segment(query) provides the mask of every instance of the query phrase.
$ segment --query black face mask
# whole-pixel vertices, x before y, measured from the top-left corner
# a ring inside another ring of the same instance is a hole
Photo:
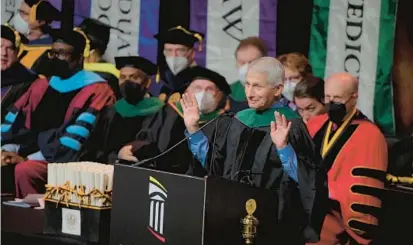
[[[128,103],[132,105],[136,105],[143,98],[146,93],[146,88],[142,87],[142,85],[132,81],[128,80],[126,80],[120,87],[120,91],[122,95],[122,96]]]
[[[330,101],[332,102],[327,103],[328,115],[330,121],[338,125],[340,125],[347,113],[345,105],[345,103],[336,102]]]
[[[52,58],[54,59],[50,59],[50,66],[48,70],[50,71],[50,75],[59,77],[63,79],[69,78],[72,74],[69,67],[70,67],[69,63],[67,61],[56,58]]]

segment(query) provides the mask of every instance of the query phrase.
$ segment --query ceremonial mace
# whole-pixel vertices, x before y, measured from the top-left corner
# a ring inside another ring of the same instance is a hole
[[[257,233],[257,227],[259,223],[258,219],[255,217],[253,215],[256,210],[257,207],[256,202],[254,199],[249,199],[246,203],[245,207],[247,212],[247,214],[241,221],[242,226],[243,224],[242,235],[245,240],[245,245],[249,245],[253,244],[253,240],[255,237]]]

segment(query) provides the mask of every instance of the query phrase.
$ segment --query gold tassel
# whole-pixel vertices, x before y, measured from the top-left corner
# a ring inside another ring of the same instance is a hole
[[[160,82],[160,74],[159,67],[158,67],[156,76],[155,80],[157,84]]]
[[[91,49],[90,45],[90,41],[86,34],[79,28],[77,27],[76,26],[73,30],[79,33],[85,38],[86,42],[86,43],[83,56],[86,58],[90,56],[90,49]]]
[[[40,1],[36,4],[31,7],[29,14],[29,23],[35,22],[37,19],[37,8],[40,3],[44,1],[42,0]]]

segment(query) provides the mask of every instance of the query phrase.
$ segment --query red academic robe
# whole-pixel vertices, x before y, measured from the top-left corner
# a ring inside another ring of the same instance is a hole
[[[68,80],[63,80],[56,78],[49,81],[45,79],[39,79],[34,82],[29,89],[15,104],[6,116],[4,122],[1,126],[2,138],[2,148],[7,151],[7,145],[18,145],[17,153],[29,159],[28,161],[17,164],[15,170],[15,177],[16,193],[18,197],[23,197],[28,194],[41,192],[44,188],[47,172],[46,162],[64,162],[75,161],[83,145],[93,131],[99,116],[99,112],[105,107],[114,104],[115,98],[112,89],[99,75],[91,72],[81,71]]]
[[[328,171],[328,184],[330,204],[330,210],[324,221],[321,233],[321,240],[317,243],[311,243],[321,245],[350,244],[370,244],[372,237],[377,230],[379,221],[378,217],[381,206],[381,200],[387,166],[387,148],[385,138],[377,127],[358,111],[354,109],[352,117],[344,121],[343,125],[334,131],[327,128],[333,127],[326,114],[312,118],[307,125],[309,132],[322,156],[322,162]]]

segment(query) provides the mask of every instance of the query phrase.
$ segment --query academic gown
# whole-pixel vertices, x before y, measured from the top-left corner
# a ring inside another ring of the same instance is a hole
[[[35,160],[44,160],[48,162],[64,162],[71,161],[81,148],[84,141],[88,139],[95,125],[95,121],[98,116],[100,111],[106,106],[112,105],[114,102],[113,92],[104,80],[98,75],[94,73],[86,71],[80,71],[68,79],[64,80],[57,77],[52,77],[49,82],[47,79],[38,79],[33,83],[29,89],[13,106],[6,116],[5,121],[1,126],[2,136],[2,145],[9,144],[16,144],[20,146],[18,153],[23,156],[27,156],[34,153],[38,154]]]
[[[307,124],[308,129],[315,142],[316,148],[322,155],[322,165],[328,172],[329,204],[329,212],[324,222],[321,236],[322,240],[319,244],[360,244],[370,244],[373,237],[377,231],[378,223],[378,218],[380,214],[381,201],[388,161],[387,148],[385,139],[379,128],[367,119],[361,112],[354,110],[351,115],[334,131],[333,123],[330,123],[326,114],[312,118]]]
[[[8,109],[27,91],[33,81],[34,81],[39,77],[35,73],[25,67],[18,62],[17,62],[10,67],[10,68],[6,70],[1,72],[1,121],[3,121]]]
[[[96,130],[85,149],[85,150],[79,160],[83,160],[114,164],[117,159],[119,150],[126,144],[131,142],[135,139],[135,135],[143,128],[148,127],[150,116],[157,112],[163,107],[164,103],[154,96],[150,98],[145,98],[135,105],[131,105],[124,99],[117,101],[114,106],[106,108],[102,113],[101,118],[96,126]]]
[[[152,82],[149,88],[149,93],[153,96],[158,96],[161,100],[165,101],[169,101],[168,98],[173,94],[180,91],[180,90],[186,81],[182,81],[178,76],[173,74],[167,66],[164,71],[160,75],[161,80],[158,82]]]
[[[149,127],[143,128],[136,136],[136,140],[132,143],[134,155],[141,161],[153,157],[157,156],[176,144],[181,140],[185,138],[185,134],[184,134],[186,127],[184,123],[182,107],[179,102],[169,102],[166,106],[151,118],[148,123]],[[185,173],[192,172],[192,166],[197,165],[200,165],[192,163],[196,160],[188,148],[187,141],[184,141],[168,153],[153,162],[155,168],[161,170],[176,173]],[[220,108],[215,111],[205,115],[201,115],[201,125],[211,120],[224,113],[228,105],[227,103],[225,108]],[[204,132],[208,135],[212,134],[213,130],[208,130]]]
[[[256,113],[254,109],[248,109],[237,113],[235,118],[223,117],[217,125],[210,125],[217,129],[217,135],[215,140],[208,137],[209,146],[205,166],[208,175],[217,175],[232,180],[243,182],[261,188],[273,190],[279,192],[279,219],[280,227],[276,227],[278,236],[274,237],[274,244],[302,244],[306,241],[318,241],[320,229],[324,216],[325,202],[327,198],[327,191],[325,187],[325,172],[319,166],[319,157],[304,124],[297,114],[287,107],[282,107],[269,109],[262,113]],[[298,183],[291,179],[283,169],[279,156],[270,136],[270,122],[275,120],[274,115],[275,110],[286,116],[286,118],[293,123],[287,140],[297,154],[297,166]]]
[[[22,65],[34,71],[38,74],[44,74],[39,71],[39,67],[44,61],[48,59],[48,49],[49,51],[54,40],[48,35],[43,38],[31,41],[28,44],[24,45],[19,54],[18,57]]]
[[[29,159],[16,165],[14,169],[16,196],[22,198],[31,193],[43,193],[47,177],[47,162],[70,162],[77,158],[82,146],[92,133],[100,111],[106,106],[112,105],[115,99],[112,91],[105,81],[95,73],[84,71],[80,71],[68,79],[63,80],[57,77],[52,77],[49,81],[45,79],[39,79],[34,82],[29,89],[14,105],[5,118],[5,122],[1,125],[2,139],[2,150],[11,151]]]

